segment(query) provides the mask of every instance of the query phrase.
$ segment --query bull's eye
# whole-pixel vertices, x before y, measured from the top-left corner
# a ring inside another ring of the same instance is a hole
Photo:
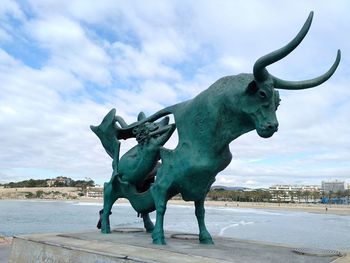
[[[280,100],[278,100],[275,105],[276,109],[277,111],[277,109],[280,104]]]
[[[267,98],[267,94],[263,91],[259,91],[259,93],[258,93],[260,97],[264,99]]]

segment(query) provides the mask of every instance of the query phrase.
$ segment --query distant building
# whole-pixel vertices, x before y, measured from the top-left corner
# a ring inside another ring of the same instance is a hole
[[[86,197],[101,198],[103,197],[103,187],[88,187],[86,193]]]
[[[319,192],[321,188],[320,186],[316,185],[274,185],[270,187],[269,186],[269,191],[304,191],[315,192]]]
[[[340,181],[334,180],[336,181],[322,181],[322,191],[325,193],[331,193],[329,192],[335,193],[340,191],[341,192],[345,191],[345,183],[344,181]]]
[[[316,196],[319,192],[320,194],[321,187],[316,185],[274,185],[269,187],[269,191],[272,197],[272,201],[296,202],[308,202],[312,195]],[[310,196],[306,195],[306,193],[310,193]]]
[[[59,184],[65,185],[66,186],[71,185],[69,184],[73,181],[71,180],[73,179],[65,177],[61,176],[57,177],[53,179],[47,180],[47,183],[49,187]]]

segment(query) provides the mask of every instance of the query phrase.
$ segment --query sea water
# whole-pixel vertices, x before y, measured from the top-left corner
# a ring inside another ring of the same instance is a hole
[[[315,214],[306,212],[282,211],[278,210],[218,207],[206,207],[206,223],[208,229],[214,237],[219,236],[283,244],[290,246],[345,250],[350,250],[350,216],[344,216],[328,214]],[[95,229],[99,217],[97,212],[102,208],[102,204],[73,201],[31,201],[27,200],[19,201],[0,200],[0,235],[12,236],[16,235],[37,233],[89,231]],[[198,233],[198,229],[193,206],[168,205],[165,217],[164,226],[165,230],[190,233]],[[143,227],[142,219],[137,217],[136,213],[129,204],[116,204],[113,208],[113,213],[110,218],[112,228],[119,227]],[[151,213],[151,220],[155,221],[155,213]]]

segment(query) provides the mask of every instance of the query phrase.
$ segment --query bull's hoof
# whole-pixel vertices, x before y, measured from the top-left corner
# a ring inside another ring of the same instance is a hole
[[[152,236],[153,240],[153,244],[158,245],[166,245],[165,238],[164,240],[164,235],[163,231],[153,231]]]
[[[215,244],[214,243],[212,239],[213,238],[206,238],[198,240],[200,241],[200,244],[211,245]]]
[[[145,228],[147,233],[152,233],[154,229],[154,224],[151,222],[153,221],[147,220],[144,222],[144,226]]]
[[[201,231],[203,232],[199,234],[199,240],[200,244],[204,244],[209,245],[215,244],[214,243],[210,234],[208,231]]]
[[[111,231],[110,227],[104,227],[106,228],[101,228],[101,233],[106,234],[110,234],[111,232]]]
[[[164,237],[160,238],[153,238],[153,244],[158,245],[166,245],[166,243]]]
[[[146,232],[148,233],[152,233],[154,229],[154,226],[153,225],[151,226],[144,227],[146,228]]]

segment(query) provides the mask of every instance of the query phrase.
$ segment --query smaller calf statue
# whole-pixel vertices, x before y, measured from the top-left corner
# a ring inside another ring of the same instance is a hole
[[[147,191],[154,181],[155,175],[160,165],[159,161],[160,157],[159,150],[168,140],[172,134],[175,128],[174,124],[169,124],[168,116],[161,121],[156,123],[146,122],[132,128],[132,134],[136,139],[138,144],[132,148],[119,159],[120,142],[118,139],[124,136],[118,136],[120,129],[115,123],[119,123],[122,128],[127,129],[129,125],[120,117],[115,115],[116,111],[113,108],[105,117],[99,126],[91,126],[92,131],[99,137],[106,151],[113,159],[113,174],[109,183],[105,183],[104,188],[104,195],[109,198],[104,198],[104,208],[99,212],[100,219],[97,226],[103,233],[110,233],[110,228],[109,217],[113,203],[119,198],[127,196],[126,192],[130,184],[136,187],[137,192],[141,193]],[[147,232],[152,232],[154,227],[152,222],[149,217],[148,213],[141,213]],[[138,117],[138,121],[143,121],[146,117],[142,111]],[[108,217],[104,216],[104,211],[108,211]]]

